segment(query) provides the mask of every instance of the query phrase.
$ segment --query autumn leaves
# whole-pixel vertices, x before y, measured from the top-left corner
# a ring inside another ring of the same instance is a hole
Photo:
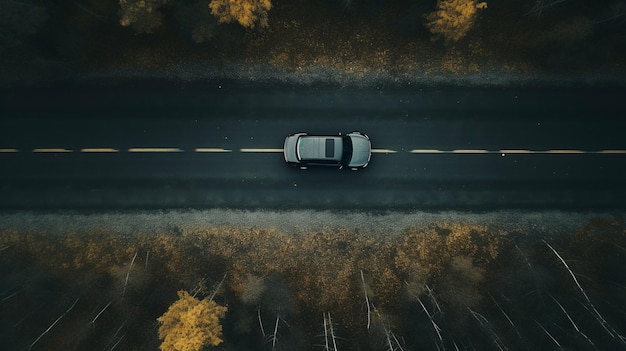
[[[437,4],[437,9],[426,16],[427,22],[427,27],[432,34],[437,38],[442,38],[446,42],[455,42],[463,38],[469,32],[473,25],[478,14],[478,10],[487,8],[487,3],[474,0],[439,0]]]
[[[199,351],[205,346],[217,346],[222,343],[221,334],[223,330],[219,319],[224,318],[227,308],[219,305],[216,302],[209,299],[198,299],[185,291],[178,291],[178,295],[179,299],[171,305],[167,311],[162,316],[158,318],[160,325],[158,332],[159,338],[164,341],[159,348],[163,351]]]
[[[476,0],[438,0],[436,9],[425,16],[427,29],[433,34],[433,39],[443,39],[446,43],[455,42],[463,38],[471,29],[477,17],[479,10],[487,9],[487,3]],[[219,23],[237,23],[246,28],[261,28],[268,27],[268,15],[272,7],[271,0],[211,0],[208,4],[209,11]],[[167,4],[169,0],[119,0],[120,8],[119,13],[121,26],[131,26],[139,33],[150,33],[160,26],[163,17],[160,9]],[[206,26],[213,27],[208,22],[195,27],[203,28],[206,33]],[[194,32],[194,38],[198,37],[196,28]],[[200,43],[204,39],[195,41]],[[208,36],[203,34],[202,39]]]
[[[272,7],[271,0],[212,0],[209,4],[212,14],[218,18],[220,23],[226,23],[237,22],[244,27],[248,28],[263,27],[268,27],[268,12]]]
[[[208,4],[212,15],[216,17],[219,23],[226,23],[237,22],[246,28],[265,27],[268,25],[268,12],[272,7],[271,0],[211,0]],[[126,27],[131,26],[139,33],[152,33],[155,29],[161,25],[163,16],[161,9],[170,0],[119,0],[120,8],[119,13],[121,25]]]
[[[15,336],[3,340],[8,349],[25,349],[31,344],[47,350],[65,349],[150,349],[195,351],[218,345],[224,349],[266,350],[274,347],[285,350],[307,350],[302,345],[328,344],[327,350],[371,350],[383,347],[411,349],[453,348],[457,345],[474,345],[476,349],[522,346],[529,349],[551,349],[557,342],[570,349],[584,349],[591,345],[603,350],[623,348],[620,326],[623,316],[611,306],[623,306],[625,228],[622,222],[602,218],[591,220],[578,230],[544,225],[553,217],[533,215],[529,220],[504,231],[495,221],[467,222],[441,221],[384,234],[382,230],[326,229],[287,233],[268,227],[182,227],[167,233],[129,232],[125,235],[96,228],[72,233],[0,231],[0,268],[7,272],[0,280],[7,288],[3,295],[5,325],[12,326]]]

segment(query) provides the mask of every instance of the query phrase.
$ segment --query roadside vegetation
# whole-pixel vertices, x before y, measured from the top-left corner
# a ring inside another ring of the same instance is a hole
[[[357,79],[381,72],[396,80],[419,75],[493,73],[538,74],[623,73],[626,59],[626,7],[622,0],[540,0],[496,2],[471,0],[395,0],[391,1],[361,0],[288,1],[284,0],[126,0],[109,1],[89,0],[54,2],[38,0],[5,1],[0,18],[0,75],[10,78],[44,77],[56,74],[66,77],[117,72],[160,74],[166,76],[183,75],[189,79],[218,75],[230,64],[239,68],[235,76],[244,77],[256,69],[271,77],[272,72],[292,72],[318,75],[347,74]]]
[[[0,342],[6,349],[57,350],[101,349],[162,350],[262,350],[358,350],[479,349],[622,349],[626,347],[626,259],[626,227],[610,218],[594,218],[573,232],[549,232],[528,228],[508,231],[466,222],[441,222],[404,229],[400,235],[383,235],[348,229],[308,231],[297,235],[269,227],[237,227],[229,226],[173,228],[169,231],[119,234],[101,228],[67,234],[5,230],[0,235],[1,296]]]

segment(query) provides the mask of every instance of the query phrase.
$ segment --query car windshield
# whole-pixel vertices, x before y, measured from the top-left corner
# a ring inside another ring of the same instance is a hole
[[[348,136],[343,136],[342,139],[343,148],[343,152],[341,160],[341,164],[345,166],[346,166],[350,163],[352,156],[352,151],[353,151],[351,138]]]

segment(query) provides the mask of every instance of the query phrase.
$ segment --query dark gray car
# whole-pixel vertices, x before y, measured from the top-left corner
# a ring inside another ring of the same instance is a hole
[[[371,143],[368,136],[359,132],[353,132],[345,135],[310,135],[306,133],[298,133],[290,135],[285,139],[284,148],[284,157],[286,162],[291,165],[302,169],[306,169],[310,166],[333,166],[341,168],[348,167],[354,170],[365,168],[369,163],[371,155]]]

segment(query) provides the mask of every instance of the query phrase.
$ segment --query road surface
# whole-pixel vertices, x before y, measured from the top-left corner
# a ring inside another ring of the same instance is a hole
[[[214,81],[191,85],[150,82],[143,84],[6,90],[0,94],[0,209],[88,209],[195,208],[217,207],[290,209],[294,208],[391,210],[396,209],[447,209],[480,210],[512,208],[619,209],[626,207],[626,92],[608,89],[486,88],[385,88],[289,87],[269,84],[256,86]],[[285,136],[293,132],[328,133],[356,131],[368,133],[375,149],[369,166],[364,171],[325,169],[295,170],[285,165],[281,149]]]

